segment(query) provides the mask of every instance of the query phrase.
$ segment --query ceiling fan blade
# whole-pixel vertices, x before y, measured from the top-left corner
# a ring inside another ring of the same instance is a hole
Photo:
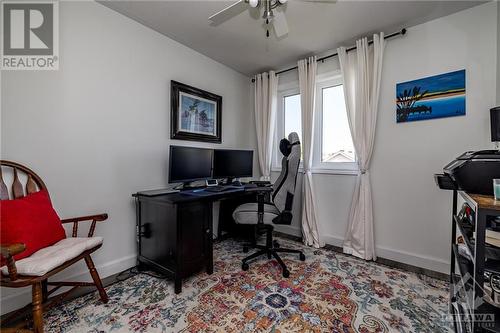
[[[214,25],[218,25],[241,13],[247,9],[248,5],[246,1],[244,0],[239,0],[239,1],[224,9],[209,17],[209,21]]]
[[[279,38],[286,36],[288,34],[289,30],[286,18],[285,13],[281,11],[275,11],[274,16],[272,23],[276,37]]]

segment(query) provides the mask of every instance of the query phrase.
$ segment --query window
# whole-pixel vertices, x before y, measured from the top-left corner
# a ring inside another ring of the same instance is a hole
[[[322,106],[321,115],[322,113],[321,140],[321,163],[336,163],[355,162],[354,146],[351,135],[344,98],[344,94],[342,85],[326,87],[321,89]]]
[[[322,173],[320,172],[350,173],[357,170],[355,152],[350,131],[341,77],[336,72],[318,80],[316,95],[316,113],[315,134],[313,148],[313,172]],[[295,88],[280,91],[278,97],[278,108],[276,138],[275,142],[278,142],[280,138],[287,137],[290,132],[296,131],[302,140],[301,117],[301,106],[299,89]],[[273,169],[279,169],[281,157],[277,143],[274,150]]]
[[[292,132],[297,132],[301,141],[302,141],[301,115],[301,104],[299,90],[298,88],[278,91],[278,106],[276,123],[275,138],[274,143],[272,168],[275,172],[281,169],[281,160],[283,156],[279,150],[279,141],[283,138],[287,137]]]
[[[295,94],[293,95],[283,97],[284,109],[284,137],[288,137],[291,132],[296,132],[302,140],[301,115],[301,107],[300,94]]]

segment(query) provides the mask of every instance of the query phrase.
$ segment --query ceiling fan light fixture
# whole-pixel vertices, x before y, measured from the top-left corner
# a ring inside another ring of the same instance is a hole
[[[272,10],[265,10],[263,16],[262,15],[263,19],[269,20],[273,20],[271,19],[275,16],[274,15]]]
[[[258,7],[259,3],[259,0],[248,0],[248,3],[250,7],[254,8]]]

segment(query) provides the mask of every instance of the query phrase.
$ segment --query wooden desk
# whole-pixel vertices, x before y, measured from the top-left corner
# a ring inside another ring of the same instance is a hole
[[[478,208],[483,209],[487,209],[500,212],[500,201],[496,200],[495,200],[493,196],[482,195],[476,194],[468,194],[471,199],[477,204]]]
[[[136,201],[136,226],[138,250],[138,265],[140,269],[153,269],[174,279],[175,293],[180,293],[182,289],[182,279],[188,277],[204,268],[210,275],[213,271],[213,248],[212,205],[214,201],[239,199],[248,202],[254,200],[255,194],[247,192],[243,188],[229,190],[222,192],[202,192],[192,193],[192,190],[176,193],[161,195],[149,196],[144,192],[139,192],[133,195]],[[220,215],[227,219],[229,213]]]

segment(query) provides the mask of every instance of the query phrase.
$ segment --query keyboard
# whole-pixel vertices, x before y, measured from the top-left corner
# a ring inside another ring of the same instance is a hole
[[[228,186],[224,186],[219,185],[215,186],[206,187],[204,190],[204,191],[209,192],[223,192],[228,190],[232,190],[238,187]]]

